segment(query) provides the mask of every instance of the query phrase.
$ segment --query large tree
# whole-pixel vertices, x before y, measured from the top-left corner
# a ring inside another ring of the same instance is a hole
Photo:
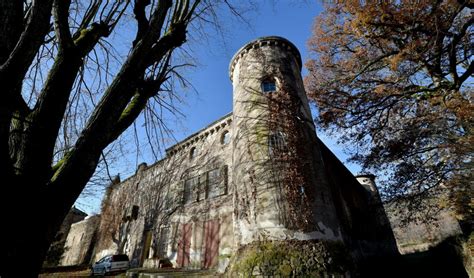
[[[321,127],[327,128],[339,137],[340,141],[353,146],[352,159],[362,165],[365,169],[382,175],[385,196],[391,198],[408,197],[415,209],[423,198],[433,192],[448,191],[448,205],[456,205],[461,217],[472,215],[471,196],[474,141],[473,133],[474,114],[472,78],[474,70],[473,54],[474,50],[473,15],[474,4],[467,0],[387,1],[377,2],[348,0],[331,2],[315,21],[313,35],[308,44],[313,56],[307,63],[309,74],[305,81],[310,98],[314,100],[319,110],[318,121]]]
[[[187,41],[187,31],[193,23],[210,22],[217,17],[215,9],[219,1],[201,0],[142,0],[126,1],[34,0],[22,1],[0,0],[0,165],[1,181],[0,204],[3,211],[0,268],[0,276],[33,276],[38,272],[48,247],[63,219],[94,172],[104,149],[121,135],[144,111],[160,120],[151,107],[163,105],[169,108],[166,98],[170,90],[172,75],[178,65],[173,63],[173,54]],[[123,59],[119,58],[112,46],[117,36],[125,37],[133,32]],[[220,1],[228,6],[228,0]]]

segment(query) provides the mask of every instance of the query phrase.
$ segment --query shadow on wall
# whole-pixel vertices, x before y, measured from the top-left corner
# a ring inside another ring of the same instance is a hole
[[[217,220],[219,224],[226,222],[223,215],[215,212],[217,208],[231,205],[232,196],[228,187],[227,174],[229,162],[225,159],[232,156],[224,154],[230,149],[228,143],[223,143],[222,135],[229,129],[230,117],[225,116],[198,134],[193,135],[169,149],[165,158],[150,166],[140,165],[135,175],[121,182],[119,181],[108,189],[102,208],[103,220],[100,228],[99,241],[97,245],[96,260],[108,253],[126,253],[130,257],[132,268],[144,265],[148,267],[159,267],[160,260],[167,258],[174,263],[181,254],[182,259],[179,266],[201,267],[200,259],[204,256],[198,252],[204,249],[206,231],[204,223]],[[191,225],[190,232],[193,244],[190,250],[183,248],[183,226]],[[232,232],[231,225],[219,228],[218,233],[226,235]],[[230,216],[233,210],[228,210]]]
[[[409,277],[445,277],[460,278],[469,277],[467,268],[470,268],[471,263],[469,258],[470,254],[463,254],[463,244],[464,240],[458,236],[454,236],[446,239],[439,244],[426,251],[393,257],[380,257],[367,262],[360,266],[360,271],[358,277],[386,277],[390,278]]]

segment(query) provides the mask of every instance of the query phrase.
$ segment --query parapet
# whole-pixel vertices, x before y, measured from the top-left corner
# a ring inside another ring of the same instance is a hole
[[[235,66],[242,57],[246,55],[249,50],[259,48],[263,46],[279,46],[286,49],[294,55],[297,61],[300,70],[301,72],[302,66],[302,61],[300,53],[296,46],[288,40],[282,37],[274,36],[268,36],[266,37],[262,37],[252,41],[248,43],[238,50],[236,54],[233,57],[230,63],[229,68],[229,76],[232,82],[233,80],[233,73]]]

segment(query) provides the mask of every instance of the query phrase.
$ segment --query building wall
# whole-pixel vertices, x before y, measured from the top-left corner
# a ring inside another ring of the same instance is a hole
[[[72,224],[76,223],[84,219],[88,215],[85,213],[78,209],[73,206],[66,216],[49,249],[47,254],[43,265],[46,267],[52,267],[57,266],[60,262],[64,252],[65,252],[64,247]]]
[[[376,223],[376,216],[370,212],[370,203],[374,195],[367,191],[317,138],[301,77],[301,59],[295,46],[285,39],[274,37],[267,37],[249,43],[240,50],[231,62],[230,73],[234,88],[233,112],[166,150],[166,158],[151,165],[140,164],[135,175],[121,182],[115,182],[109,188],[103,203],[95,261],[108,254],[125,253],[130,257],[133,266],[158,267],[165,257],[176,267],[225,269],[231,257],[240,246],[262,239],[279,240],[292,239],[346,242],[349,247],[359,248],[362,242],[390,241],[390,233]],[[288,161],[276,155],[270,147],[270,137],[280,132],[285,133]],[[261,83],[269,78],[275,81],[280,94],[262,94]],[[279,130],[282,122],[293,128],[295,136],[289,134],[292,130]],[[279,104],[276,95],[288,99],[288,106]],[[282,105],[282,111],[274,111],[274,105]],[[228,142],[223,140],[226,133],[230,135]],[[280,118],[279,112],[287,116]]]
[[[80,265],[85,264],[89,264],[92,249],[95,242],[95,237],[98,225],[100,221],[100,215],[94,215],[96,216],[91,216],[82,221],[76,223],[71,226],[69,233],[66,240],[65,247],[65,251],[62,258],[60,265],[65,266]]]
[[[309,239],[342,240],[340,229],[320,151],[316,142],[316,135],[306,95],[301,78],[301,60],[299,52],[291,42],[278,37],[266,37],[248,43],[238,51],[231,62],[230,75],[233,85],[234,140],[233,145],[233,172],[236,190],[234,198],[236,230],[241,244],[246,244],[264,237],[268,239]],[[276,158],[270,149],[269,138],[278,134],[285,138],[285,147],[292,148],[284,158]],[[275,82],[276,92],[262,92],[262,83],[268,80]],[[287,101],[282,106],[278,100]],[[299,139],[290,142],[290,137]],[[292,167],[301,162],[297,167]],[[274,95],[281,99],[275,99]],[[293,161],[296,155],[297,161]]]
[[[396,243],[395,238],[383,206],[374,181],[361,176],[358,178],[354,177],[350,172],[324,144],[323,142],[318,139],[322,152],[325,168],[330,181],[338,216],[346,245],[352,251],[356,258],[362,260],[368,257],[379,256],[389,256],[397,254]]]
[[[106,255],[118,252],[128,254],[134,265],[157,265],[156,260],[165,257],[169,258],[174,266],[178,265],[178,254],[182,244],[183,226],[187,224],[191,234],[188,267],[201,268],[205,251],[204,227],[209,220],[219,224],[219,253],[224,260],[234,248],[232,218],[233,209],[232,202],[232,177],[228,173],[232,171],[231,158],[232,160],[231,142],[223,142],[225,132],[231,135],[232,118],[228,115],[212,124],[200,132],[191,136],[167,150],[167,157],[151,166],[141,165],[135,175],[122,182],[112,186],[106,201],[113,213],[105,216],[101,224],[101,235],[95,257],[96,261]],[[186,182],[195,179],[189,201],[184,200]],[[209,196],[207,185],[216,185],[215,196]],[[217,179],[211,180],[210,176],[213,169],[218,175]],[[132,215],[134,205],[136,209],[136,215]],[[196,156],[191,157],[192,149]],[[165,241],[166,248],[163,247]]]

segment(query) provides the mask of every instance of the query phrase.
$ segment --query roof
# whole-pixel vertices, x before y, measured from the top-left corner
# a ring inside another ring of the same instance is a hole
[[[204,132],[205,130],[210,128],[217,124],[217,123],[221,122],[226,119],[231,117],[233,113],[231,112],[227,114],[209,124],[203,128],[192,134],[181,141],[173,145],[166,149],[166,152],[167,154],[174,149],[175,149],[179,146],[181,146],[185,144]]]

